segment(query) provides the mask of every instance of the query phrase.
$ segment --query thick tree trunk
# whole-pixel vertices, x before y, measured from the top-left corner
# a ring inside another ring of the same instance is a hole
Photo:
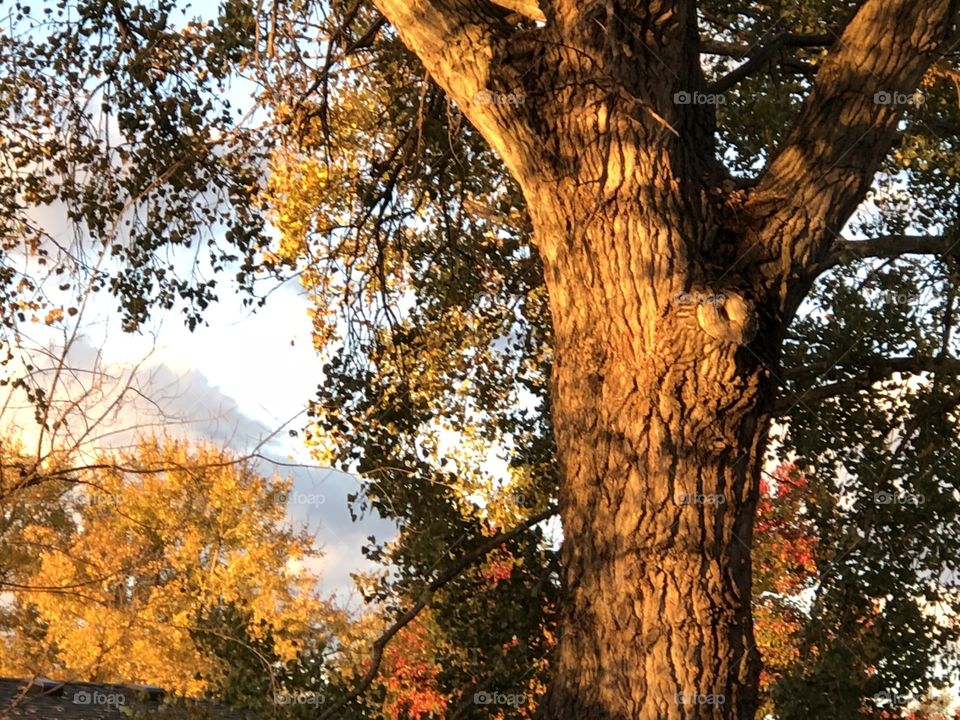
[[[561,508],[564,531],[565,604],[555,681],[543,712],[549,720],[666,720],[672,718],[754,718],[759,660],[752,638],[750,543],[772,383],[760,357],[771,357],[772,349],[751,347],[757,320],[749,290],[735,286],[735,275],[718,270],[712,279],[688,266],[683,259],[707,232],[706,213],[667,204],[653,212],[640,196],[633,202],[615,200],[601,206],[578,191],[562,191],[542,199],[533,212],[538,243],[544,252],[556,339],[553,414],[561,465]]]
[[[752,638],[750,599],[752,522],[773,391],[772,373],[785,327],[847,219],[862,198],[896,133],[902,107],[875,102],[876,93],[911,93],[952,35],[959,0],[865,0],[823,62],[797,121],[752,185],[739,190],[717,159],[715,107],[689,98],[707,89],[701,70],[696,3],[684,1],[582,3],[572,0],[497,3],[544,21],[542,27],[518,29],[472,0],[374,0],[408,44],[496,151],[524,190],[549,288],[555,339],[553,418],[560,463],[566,597],[555,680],[542,712],[545,720],[656,720],[690,718],[753,720],[759,662]],[[490,103],[489,92],[502,93],[516,102]]]

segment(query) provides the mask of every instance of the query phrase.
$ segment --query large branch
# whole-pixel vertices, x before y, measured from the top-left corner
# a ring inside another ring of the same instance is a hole
[[[958,0],[867,0],[849,23],[833,51],[824,60],[796,123],[749,196],[745,206],[752,221],[753,239],[761,262],[786,286],[791,278],[805,278],[822,262],[832,242],[865,195],[894,138],[902,111],[924,74],[952,33]]]
[[[512,11],[531,20],[538,22],[545,22],[547,19],[536,0],[491,0],[496,5]]]
[[[522,180],[529,171],[529,159],[540,145],[527,126],[522,107],[526,99],[517,77],[498,62],[514,29],[505,19],[505,14],[492,3],[469,0],[375,0],[375,4],[397,31],[402,40],[419,58],[429,73],[499,154],[515,178]],[[525,0],[505,1],[496,5],[533,15],[535,3]]]
[[[828,47],[834,45],[842,28],[835,32],[819,34],[805,34],[785,32],[777,35],[767,44],[760,46],[754,45],[744,42],[731,42],[722,40],[710,39],[701,41],[699,47],[701,54],[712,55],[740,59],[753,57],[758,55],[768,57],[777,49],[792,48]]]
[[[715,81],[710,88],[710,92],[722,94],[743,80],[769,64],[777,54],[788,48],[830,47],[836,40],[836,34],[808,34],[780,33],[767,44],[759,47],[751,47],[725,43],[706,43],[701,47],[704,53],[736,57],[747,57],[746,61],[731,72]]]
[[[941,235],[924,236],[898,235],[886,235],[864,240],[850,240],[842,237],[834,241],[826,257],[817,270],[821,272],[841,264],[865,258],[877,258],[890,259],[909,254],[932,255],[943,255],[953,252],[960,255],[960,239]]]

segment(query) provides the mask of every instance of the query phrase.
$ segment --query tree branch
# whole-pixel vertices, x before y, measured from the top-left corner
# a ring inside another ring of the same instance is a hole
[[[491,0],[495,5],[509,10],[531,20],[538,22],[546,22],[546,17],[536,0]]]
[[[522,111],[525,95],[517,74],[498,62],[505,56],[505,48],[514,30],[494,4],[462,0],[375,0],[375,4],[397,31],[405,45],[417,55],[433,79],[438,83],[501,157],[514,177],[521,180],[529,174],[530,158],[541,144],[529,129]],[[512,2],[497,2],[498,6],[513,9],[517,6],[532,15],[534,3],[527,0]]]
[[[837,37],[836,33],[810,34],[780,33],[769,43],[760,47],[751,47],[727,43],[705,43],[701,51],[705,53],[739,58],[748,57],[747,61],[726,75],[720,78],[711,85],[711,92],[719,94],[724,92],[768,64],[772,58],[784,49],[791,48],[828,47],[836,42]]]
[[[740,43],[717,40],[703,40],[700,44],[700,53],[704,54],[736,58],[740,59],[754,56],[759,54],[770,56],[768,50],[793,47],[828,47],[834,44],[842,28],[837,28],[835,32],[820,34],[802,34],[786,32],[778,34],[766,45],[760,47],[746,43]]]
[[[842,238],[834,242],[827,257],[819,266],[818,273],[844,263],[866,258],[895,258],[906,254],[941,255],[954,251],[960,254],[960,239],[944,236],[883,235],[865,240],[851,240]]]
[[[789,397],[780,396],[774,406],[774,414],[780,417],[796,405],[808,401],[817,401],[870,389],[877,382],[890,377],[895,373],[914,375],[922,373],[945,373],[953,375],[960,375],[960,359],[948,357],[935,357],[916,356],[912,357],[879,358],[865,364],[862,371],[859,375],[808,389],[800,393],[796,393]],[[830,373],[833,368],[827,363],[806,365],[800,370],[787,374],[786,380],[795,380],[808,374],[821,372]]]
[[[865,195],[879,166],[890,150],[905,103],[896,99],[910,97],[927,69],[936,59],[954,29],[958,0],[867,0],[848,24],[837,44],[822,64],[795,125],[749,195],[745,207],[751,217],[754,249],[759,250],[757,261],[777,284],[782,296],[795,293],[826,256],[835,237]]]
[[[508,531],[497,534],[464,555],[461,559],[435,578],[428,586],[419,600],[399,617],[374,643],[371,666],[354,689],[339,699],[319,716],[318,720],[332,720],[343,707],[357,698],[368,689],[378,674],[382,662],[385,649],[389,642],[425,608],[434,594],[460,575],[463,571],[484,558],[487,554],[525,532],[536,525],[556,515],[557,509],[552,507],[535,515]]]

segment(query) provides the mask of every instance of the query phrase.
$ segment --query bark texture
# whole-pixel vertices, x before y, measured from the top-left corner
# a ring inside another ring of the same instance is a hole
[[[749,609],[751,529],[772,379],[762,363],[753,304],[744,298],[749,318],[742,326],[727,316],[726,308],[744,297],[731,276],[687,286],[684,273],[658,266],[671,264],[671,245],[683,246],[700,224],[687,213],[676,215],[674,225],[644,223],[649,210],[615,201],[585,226],[574,202],[551,213],[545,200],[535,214],[537,233],[567,237],[569,249],[547,266],[555,330],[554,421],[564,480],[560,497],[565,537],[563,556],[567,594],[556,677],[543,716],[551,718],[751,717],[759,662],[753,643]]]
[[[560,462],[566,596],[555,679],[541,710],[548,720],[753,719],[760,660],[752,641],[750,548],[762,455],[776,388],[775,368],[785,327],[817,271],[829,263],[836,236],[864,194],[895,134],[899,108],[875,102],[876,93],[911,93],[953,28],[955,0],[867,0],[851,18],[821,68],[796,124],[763,173],[747,186],[732,181],[716,158],[714,105],[683,100],[707,89],[699,65],[695,1],[673,0],[587,3],[565,0],[538,3],[546,22],[517,30],[503,19],[503,10],[460,0],[377,0],[378,5],[431,73],[500,154],[524,189],[545,269],[556,339],[552,409]],[[515,100],[489,103],[491,91]]]

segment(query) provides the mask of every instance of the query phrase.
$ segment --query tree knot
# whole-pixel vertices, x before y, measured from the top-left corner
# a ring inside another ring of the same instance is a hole
[[[698,323],[702,330],[715,339],[733,343],[737,345],[745,345],[753,339],[757,330],[757,313],[753,303],[738,293],[728,291],[721,293],[713,293],[706,296],[704,301],[697,304],[696,314]]]

